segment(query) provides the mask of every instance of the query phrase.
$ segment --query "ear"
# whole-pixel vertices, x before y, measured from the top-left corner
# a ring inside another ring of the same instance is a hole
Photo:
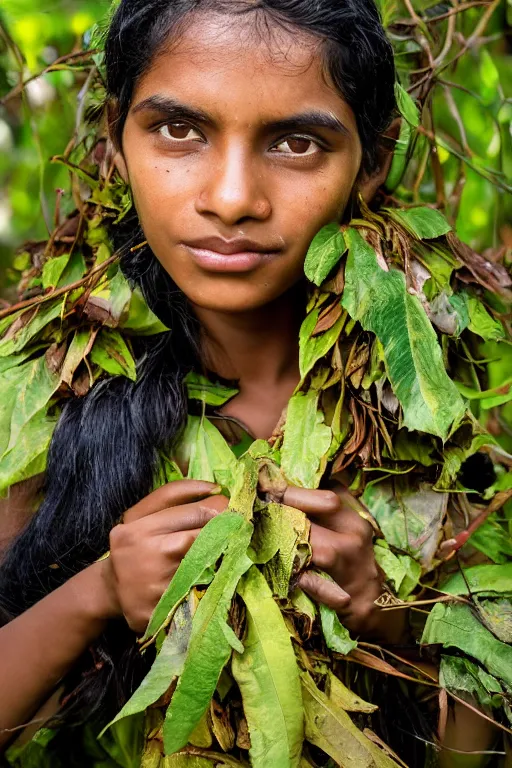
[[[391,166],[395,144],[399,137],[401,124],[401,118],[397,117],[393,121],[390,126],[383,134],[379,142],[377,157],[377,167],[370,175],[363,172],[357,184],[357,189],[367,204],[371,202],[378,190],[385,182]]]
[[[112,159],[115,166],[125,183],[129,183],[129,177],[127,165],[122,152],[122,148],[119,144],[117,136],[116,126],[119,118],[118,105],[114,102],[109,102],[107,106],[107,122],[108,138],[112,148]]]

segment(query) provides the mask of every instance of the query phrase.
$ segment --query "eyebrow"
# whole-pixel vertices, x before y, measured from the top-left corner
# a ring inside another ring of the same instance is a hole
[[[319,110],[311,110],[279,120],[264,122],[265,129],[270,132],[279,132],[292,131],[297,129],[322,128],[350,137],[352,132],[331,112]],[[133,107],[131,111],[134,115],[144,111],[158,112],[170,120],[179,119],[185,119],[202,123],[213,125],[214,121],[210,115],[202,110],[186,105],[171,97],[159,95],[153,95],[143,100]]]

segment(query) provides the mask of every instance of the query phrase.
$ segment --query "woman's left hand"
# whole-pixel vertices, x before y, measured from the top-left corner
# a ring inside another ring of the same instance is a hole
[[[356,502],[341,485],[334,490],[312,490],[289,486],[285,491],[282,503],[302,510],[311,521],[312,565],[330,575],[336,583],[335,584],[308,570],[301,576],[299,584],[312,598],[333,608],[340,616],[345,626],[353,633],[369,635],[381,634],[382,611],[375,605],[375,601],[382,592],[382,577],[374,557],[372,526],[357,513]]]

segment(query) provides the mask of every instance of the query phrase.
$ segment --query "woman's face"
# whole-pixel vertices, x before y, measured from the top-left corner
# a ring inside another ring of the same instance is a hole
[[[298,32],[291,35],[273,27],[261,37],[251,18],[236,18],[212,14],[198,15],[173,44],[155,60],[136,88],[123,133],[122,152],[116,159],[119,170],[130,183],[141,225],[152,251],[181,290],[199,307],[222,312],[241,312],[261,307],[282,295],[302,277],[304,260],[311,240],[323,225],[341,218],[359,172],[362,152],[354,114],[336,90],[326,83],[318,41]]]

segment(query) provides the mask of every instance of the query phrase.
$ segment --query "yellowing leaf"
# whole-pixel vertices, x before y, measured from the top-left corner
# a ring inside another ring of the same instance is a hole
[[[280,610],[274,599],[265,578],[254,565],[242,580],[238,590],[246,606],[247,626],[243,655],[235,654],[232,663],[232,672],[241,692],[245,716],[248,722],[251,744],[249,754],[253,768],[296,768],[300,762],[304,732],[301,690],[297,664],[289,635]]]
[[[397,768],[397,763],[388,756],[359,730],[346,712],[331,699],[318,689],[309,675],[302,673],[301,678],[305,715],[306,740],[320,748],[341,766],[352,766],[359,768]]]

